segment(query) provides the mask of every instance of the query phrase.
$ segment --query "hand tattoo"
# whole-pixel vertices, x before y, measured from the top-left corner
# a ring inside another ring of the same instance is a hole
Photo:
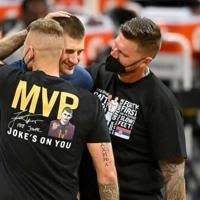
[[[99,189],[101,200],[119,200],[119,190],[117,185],[115,184],[100,184],[99,182]]]

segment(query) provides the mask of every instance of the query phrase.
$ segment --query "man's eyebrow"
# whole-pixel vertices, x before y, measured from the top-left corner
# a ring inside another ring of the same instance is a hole
[[[76,51],[75,49],[65,49],[65,52],[72,53]]]

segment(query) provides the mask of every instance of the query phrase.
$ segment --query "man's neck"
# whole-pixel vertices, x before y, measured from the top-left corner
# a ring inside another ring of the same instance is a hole
[[[33,66],[32,71],[38,71],[36,70],[42,71],[46,74],[50,76],[54,76],[57,77],[61,76],[59,74],[59,66],[55,66],[59,64],[46,63],[38,62],[39,63],[35,63]]]
[[[66,125],[70,122],[68,121],[64,121],[61,119],[60,121],[61,125]]]
[[[149,68],[147,65],[143,67],[139,67],[137,68],[133,71],[121,74],[118,75],[118,77],[120,80],[121,81],[125,83],[133,83],[147,76],[150,72]]]

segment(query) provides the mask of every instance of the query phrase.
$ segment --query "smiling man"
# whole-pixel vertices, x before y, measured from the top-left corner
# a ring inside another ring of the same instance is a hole
[[[90,91],[93,85],[93,81],[91,77],[87,71],[82,67],[78,66],[79,60],[80,62],[82,52],[84,51],[85,33],[85,29],[81,21],[75,16],[63,11],[58,11],[54,12],[48,14],[45,18],[48,19],[54,18],[56,20],[60,23],[64,30],[64,34],[65,38],[64,42],[65,48],[64,55],[60,67],[60,74],[64,79],[68,80],[75,85],[77,85]],[[22,45],[25,39],[27,34],[27,30],[23,30],[17,33],[16,33],[11,36],[1,39],[0,44],[0,59],[3,60],[11,54]],[[9,65],[12,67],[19,68],[23,71],[27,71],[29,67],[25,64],[27,63],[31,67],[31,61],[32,57],[27,57],[25,56],[24,60],[19,60]]]

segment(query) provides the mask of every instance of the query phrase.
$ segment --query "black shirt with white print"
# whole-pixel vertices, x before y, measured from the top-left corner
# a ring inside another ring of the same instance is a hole
[[[159,160],[173,158],[179,156],[186,157],[186,151],[185,142],[183,121],[180,108],[173,94],[152,72],[147,76],[133,84],[121,82],[116,74],[105,71],[105,64],[91,67],[90,72],[95,82],[94,93],[101,101],[104,109],[111,136],[115,159],[119,182],[120,192],[120,199],[125,200],[154,200],[163,199],[161,189],[163,186],[163,178],[158,163]],[[91,192],[96,190],[90,189]]]
[[[0,148],[0,155],[1,159],[0,166],[0,200],[16,200],[23,199],[34,200],[38,199],[49,200],[61,200],[65,199],[72,200],[76,199],[78,188],[78,169],[82,153],[87,143],[104,142],[109,142],[110,138],[103,110],[99,99],[89,92],[74,86],[67,81],[57,77],[49,76],[40,71],[22,73],[20,70],[2,66],[0,69],[0,99],[1,121]],[[59,135],[61,120],[59,124],[62,113],[64,107],[67,107],[66,113],[71,112],[72,115],[66,127],[67,131]]]

